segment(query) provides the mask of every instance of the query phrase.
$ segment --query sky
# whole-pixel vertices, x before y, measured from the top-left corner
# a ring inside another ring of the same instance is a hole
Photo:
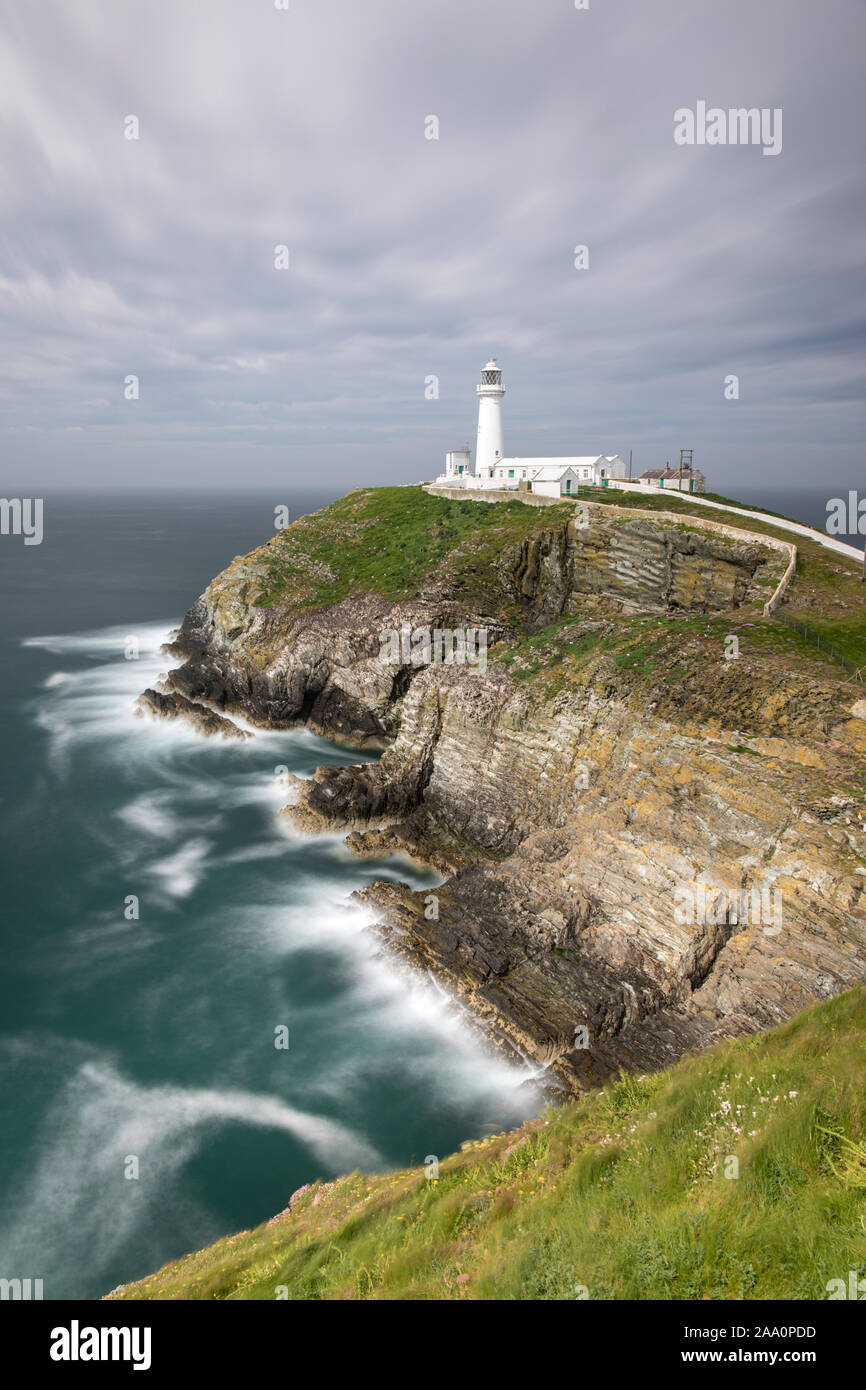
[[[591,0],[584,10],[567,0],[286,0],[38,0],[2,0],[0,25],[0,491],[75,488],[263,489],[417,481],[442,471],[445,451],[475,440],[478,371],[491,355],[502,366],[507,455],[633,453],[635,474],[692,449],[711,489],[736,495],[737,486],[864,486],[864,170],[866,11],[863,0]],[[714,107],[782,110],[782,151],[767,156],[760,145],[675,143],[675,111]],[[588,268],[576,267],[575,247],[588,247]],[[738,399],[725,398],[728,377],[738,377]]]

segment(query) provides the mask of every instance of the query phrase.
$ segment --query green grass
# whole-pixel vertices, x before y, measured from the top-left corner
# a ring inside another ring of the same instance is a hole
[[[485,597],[500,590],[495,564],[505,548],[571,515],[569,505],[547,509],[532,508],[514,499],[493,504],[467,500],[451,501],[431,496],[419,488],[385,487],[357,490],[319,512],[303,517],[270,542],[266,559],[267,572],[257,604],[262,608],[289,601],[293,608],[330,605],[357,592],[371,592],[393,600],[415,598],[438,571],[455,598]]]
[[[828,1281],[866,1272],[866,990],[863,986],[809,1010],[774,1032],[733,1041],[650,1077],[621,1076],[600,1090],[509,1133],[471,1142],[441,1163],[437,1182],[416,1168],[375,1177],[354,1173],[331,1184],[315,1183],[275,1220],[180,1260],[112,1296],[129,1299],[402,1299],[572,1299],[586,1295],[595,1299],[823,1299]]]
[[[547,698],[587,680],[593,660],[609,655],[618,673],[653,688],[687,687],[691,681],[705,683],[728,665],[724,656],[726,637],[735,633],[740,643],[739,669],[765,673],[772,664],[800,672],[809,668],[818,679],[847,680],[847,674],[827,652],[820,651],[799,632],[770,617],[744,609],[721,614],[699,614],[673,617],[663,613],[621,615],[591,621],[573,616],[562,618],[532,635],[494,646],[489,657],[492,667],[502,666],[519,682],[530,682]]]

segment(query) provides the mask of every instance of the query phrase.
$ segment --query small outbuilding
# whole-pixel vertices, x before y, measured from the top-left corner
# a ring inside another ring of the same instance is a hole
[[[639,483],[648,486],[698,493],[705,491],[705,477],[700,471],[694,468],[673,468],[669,464],[662,468],[645,470],[638,478]]]

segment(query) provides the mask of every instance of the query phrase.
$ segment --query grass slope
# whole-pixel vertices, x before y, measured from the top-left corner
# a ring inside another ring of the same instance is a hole
[[[825,1299],[829,1280],[866,1275],[866,988],[858,987],[769,1033],[733,1041],[653,1076],[620,1080],[510,1133],[472,1142],[440,1164],[438,1182],[415,1168],[372,1177],[356,1173],[331,1183],[316,1182],[294,1197],[290,1208],[261,1227],[232,1236],[111,1294],[122,1299],[558,1299]]]
[[[303,517],[272,539],[264,550],[267,572],[258,607],[288,606],[294,611],[307,607],[325,607],[359,592],[372,592],[393,600],[416,598],[433,578],[441,579],[457,597],[482,599],[501,590],[495,566],[503,550],[571,515],[573,508],[566,504],[551,509],[530,507],[515,499],[493,504],[470,500],[451,501],[431,496],[418,487],[392,487],[358,489],[322,510]]]

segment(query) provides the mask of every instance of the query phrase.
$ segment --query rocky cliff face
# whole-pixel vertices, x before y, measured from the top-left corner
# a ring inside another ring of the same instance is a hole
[[[530,535],[497,557],[475,603],[465,593],[465,572],[453,586],[435,573],[413,601],[390,602],[372,593],[357,593],[322,610],[262,606],[271,560],[269,545],[235,561],[189,610],[175,648],[189,659],[168,677],[168,692],[219,710],[235,710],[256,724],[285,725],[302,720],[328,736],[383,743],[394,733],[398,705],[413,671],[380,659],[382,630],[482,627],[491,645],[505,636],[540,630],[561,616],[636,611],[716,612],[761,598],[764,576],[781,569],[778,556],[760,546],[717,541],[682,527],[596,516],[584,527],[569,508],[568,515],[551,525],[542,513]],[[191,713],[179,700],[161,705],[160,714]]]
[[[164,691],[145,694],[162,714],[243,715],[256,724],[306,723],[329,736],[386,748],[379,763],[319,771],[286,812],[307,828],[344,826],[357,853],[378,854],[400,847],[440,867],[446,879],[432,896],[383,883],[368,891],[390,947],[445,978],[500,1038],[549,1066],[566,1086],[579,1090],[621,1066],[647,1070],[721,1037],[769,1025],[866,975],[866,841],[852,768],[863,777],[866,727],[855,686],[763,658],[727,661],[715,631],[697,626],[697,615],[735,615],[758,608],[782,561],[765,547],[712,539],[683,527],[597,514],[588,526],[558,508],[533,518],[530,531],[475,562],[471,545],[447,575],[434,567],[412,596],[398,602],[366,592],[339,599],[325,609],[260,603],[272,573],[268,547],[235,563],[189,611],[177,645],[186,658]],[[485,626],[492,646],[487,669],[385,660],[379,634],[407,628]]]
[[[307,827],[358,823],[391,815],[406,818],[399,827],[352,837],[358,851],[417,845],[451,875],[437,892],[436,917],[430,921],[425,896],[385,885],[369,895],[384,906],[392,945],[445,976],[481,1016],[576,1086],[597,1079],[619,1065],[648,1070],[692,1047],[778,1022],[817,998],[837,992],[866,972],[866,836],[853,799],[823,800],[825,778],[861,755],[866,725],[850,716],[831,687],[756,688],[750,679],[715,688],[712,709],[669,708],[649,714],[642,696],[616,677],[603,658],[585,672],[585,684],[544,702],[527,694],[506,677],[425,671],[405,697],[400,737],[377,765],[320,772],[293,813]],[[588,1046],[575,1048],[576,1029],[587,1028]]]

